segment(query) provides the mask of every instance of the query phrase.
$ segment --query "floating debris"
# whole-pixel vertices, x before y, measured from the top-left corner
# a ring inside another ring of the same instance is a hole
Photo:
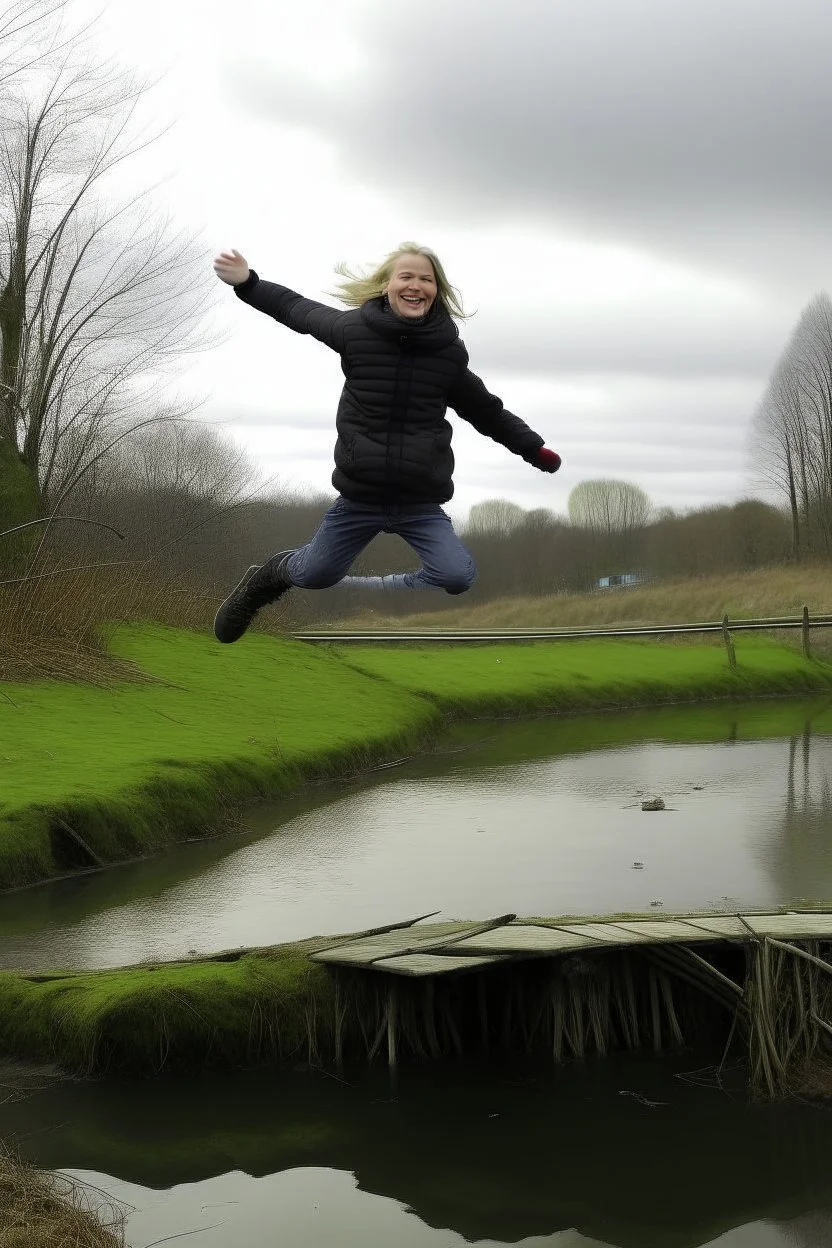
[[[653,1108],[665,1106],[669,1103],[664,1102],[649,1100],[642,1093],[628,1090],[620,1090],[618,1094],[623,1097],[630,1097],[634,1099],[639,1103],[647,1107]]]
[[[641,806],[642,811],[658,811],[665,810],[665,801],[660,797],[654,797],[642,801]]]

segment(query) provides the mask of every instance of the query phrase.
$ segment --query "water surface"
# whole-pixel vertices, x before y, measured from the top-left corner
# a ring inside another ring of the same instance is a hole
[[[288,802],[252,809],[247,835],[177,848],[158,858],[0,898],[0,965],[25,968],[98,967],[271,943],[374,926],[437,910],[448,918],[479,918],[512,911],[522,916],[803,906],[832,899],[832,715],[827,704],[780,703],[683,709],[514,723],[480,723],[456,729],[432,752],[348,784],[320,786]],[[665,799],[666,811],[643,813],[642,798],[656,794]]]
[[[763,1105],[746,1102],[738,1072],[724,1071],[722,1090],[707,1055],[689,1054],[662,1059],[634,1053],[552,1069],[548,1064],[410,1066],[402,1071],[396,1100],[383,1071],[348,1073],[343,1083],[320,1072],[260,1073],[129,1083],[63,1084],[0,1108],[0,1137],[17,1136],[26,1155],[41,1165],[70,1169],[134,1208],[127,1225],[132,1248],[186,1233],[203,1248],[258,1248],[272,1243],[291,1248],[391,1248],[460,1248],[464,1242],[537,1248],[694,1248],[715,1243],[728,1248],[781,1248],[832,1243],[832,1112],[799,1104]]]

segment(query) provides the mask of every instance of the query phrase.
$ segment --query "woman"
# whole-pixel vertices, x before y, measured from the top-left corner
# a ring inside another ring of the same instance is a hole
[[[242,637],[257,611],[295,586],[316,590],[347,580],[350,585],[399,589],[433,588],[459,595],[472,585],[476,568],[441,505],[453,496],[452,429],[445,416],[448,408],[543,472],[556,472],[562,461],[468,369],[468,356],[454,320],[464,316],[457,292],[451,287],[437,257],[426,248],[406,242],[366,278],[341,269],[340,296],[351,310],[343,311],[305,298],[290,289],[261,279],[238,251],[222,252],[214,262],[215,271],[242,301],[298,333],[309,334],[340,354],[345,379],[336,418],[335,470],[331,479],[339,495],[312,539],[301,549],[276,553],[264,565],[250,567],[220,607],[215,620],[215,636],[224,643]],[[379,532],[397,533],[417,552],[423,564],[418,572],[378,577],[346,577],[353,560]]]

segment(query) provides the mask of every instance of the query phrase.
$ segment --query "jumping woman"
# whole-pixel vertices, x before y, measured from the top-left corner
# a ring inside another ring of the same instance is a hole
[[[369,276],[359,277],[342,268],[341,298],[350,308],[345,311],[312,301],[287,288],[261,279],[238,251],[222,252],[214,262],[215,272],[243,302],[298,333],[310,335],[339,354],[345,379],[336,417],[335,469],[331,480],[339,495],[310,541],[298,549],[275,553],[263,564],[250,567],[219,608],[213,629],[219,642],[238,641],[260,608],[281,598],[290,588],[320,589],[338,584],[387,589],[435,589],[458,595],[471,587],[476,567],[442,507],[453,495],[452,428],[445,416],[448,406],[477,429],[543,472],[556,473],[562,460],[519,418],[507,410],[468,367],[468,355],[454,320],[464,316],[458,293],[450,285],[438,258],[428,249],[406,242]],[[398,534],[416,551],[423,564],[418,572],[369,577],[346,576],[359,553],[381,532]]]

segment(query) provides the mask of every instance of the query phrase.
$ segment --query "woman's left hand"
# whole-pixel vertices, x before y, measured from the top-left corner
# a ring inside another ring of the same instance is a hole
[[[560,455],[556,452],[545,447],[541,447],[537,453],[533,465],[542,471],[549,473],[553,473],[557,472],[561,465],[562,461]]]

